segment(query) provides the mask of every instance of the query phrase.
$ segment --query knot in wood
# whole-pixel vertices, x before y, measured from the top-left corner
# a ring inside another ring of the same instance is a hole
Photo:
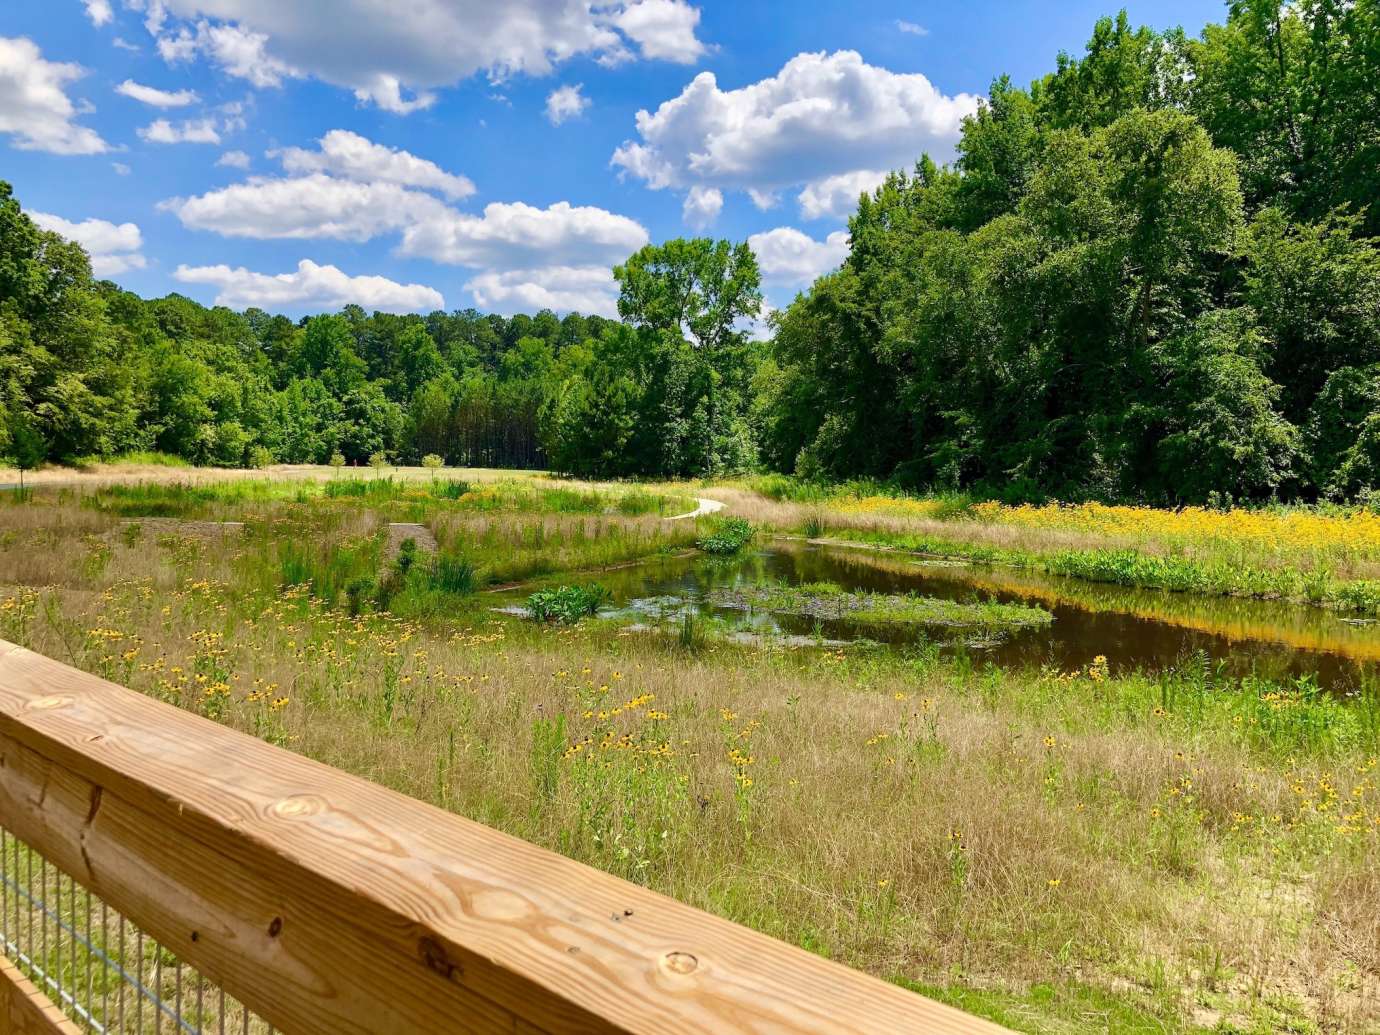
[[[698,959],[688,952],[674,951],[665,955],[661,961],[663,968],[672,973],[682,975],[690,974],[698,968]]]
[[[275,802],[270,808],[271,813],[282,818],[298,818],[320,814],[325,809],[325,803],[320,797],[313,795],[294,795]]]
[[[423,937],[419,942],[419,949],[423,960],[430,969],[448,979],[452,978],[458,969],[456,965],[450,961],[444,947],[430,937]]]

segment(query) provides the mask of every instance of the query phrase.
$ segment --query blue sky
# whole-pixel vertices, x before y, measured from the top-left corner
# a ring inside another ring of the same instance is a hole
[[[971,0],[965,4],[650,0],[229,0],[6,0],[0,12],[0,174],[41,221],[87,243],[98,273],[150,297],[177,290],[201,301],[299,314],[358,303],[395,312],[472,306],[507,313],[548,307],[611,313],[614,294],[607,267],[643,243],[697,232],[752,241],[762,262],[769,301],[777,306],[842,257],[850,201],[888,168],[910,165],[922,150],[948,159],[960,120],[998,74],[1023,83],[1051,68],[1058,50],[1081,51],[1096,17],[1116,8],[1086,0]],[[1198,30],[1225,15],[1222,0],[1127,2],[1133,22]]]

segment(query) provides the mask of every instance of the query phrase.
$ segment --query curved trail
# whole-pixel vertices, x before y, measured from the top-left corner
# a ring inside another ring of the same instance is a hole
[[[705,498],[697,498],[696,501],[698,505],[696,509],[690,512],[665,518],[669,521],[676,521],[690,519],[715,513],[721,510],[726,506],[723,502]]]

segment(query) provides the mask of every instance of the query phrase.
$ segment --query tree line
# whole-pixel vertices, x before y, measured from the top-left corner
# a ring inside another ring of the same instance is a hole
[[[767,342],[746,333],[763,306],[757,261],[747,245],[696,238],[648,246],[616,268],[619,317],[366,314],[357,307],[296,322],[256,310],[208,309],[178,295],[147,301],[92,278],[82,249],[32,225],[4,185],[0,192],[0,455],[36,452],[60,460],[156,448],[202,463],[361,461],[380,453],[405,461],[436,453],[450,463],[542,467],[585,476],[697,475],[767,468],[820,479],[879,478],[916,488],[968,490],[1011,498],[1126,499],[1154,502],[1367,497],[1380,487],[1380,247],[1380,0],[1240,0],[1197,37],[1132,27],[1125,14],[1099,21],[1082,56],[1059,55],[1054,71],[1022,89],[1001,77],[964,127],[952,166],[922,158],[858,200],[846,261],[772,316]]]
[[[741,322],[757,312],[761,299],[756,259],[746,246],[695,239],[647,247],[619,267],[621,320],[546,311],[507,318],[467,311],[403,316],[347,308],[295,321],[257,309],[208,308],[178,294],[148,301],[93,276],[83,248],[33,224],[6,183],[0,182],[0,456],[29,467],[44,460],[69,462],[155,450],[206,465],[256,466],[276,462],[361,464],[376,458],[412,463],[433,455],[452,465],[545,468],[585,475],[687,474],[746,469],[755,463],[754,433],[747,423],[749,381],[762,348],[748,342]]]
[[[38,227],[23,213],[8,184],[0,182],[0,416],[0,458],[67,462],[147,451],[170,453],[196,464],[244,466],[274,462],[326,463],[335,453],[352,465],[381,454],[391,461],[413,462],[430,453],[456,465],[543,467],[547,462],[538,426],[542,403],[562,369],[556,357],[575,353],[614,321],[571,313],[562,319],[549,311],[507,318],[470,311],[416,315],[367,314],[358,306],[297,321],[255,309],[208,308],[178,294],[148,301],[91,276],[89,259],[80,247]]]
[[[1228,495],[1239,499],[1357,497],[1380,485],[1380,205],[1380,4],[1373,0],[1237,0],[1223,25],[1210,25],[1199,38],[1132,28],[1125,15],[1099,21],[1083,56],[1060,55],[1055,71],[1023,90],[1000,78],[976,115],[966,121],[953,168],[923,160],[864,198],[850,223],[851,252],[840,270],[822,278],[780,316],[770,358],[756,374],[759,446],[768,466],[832,479],[865,476],[1021,498],[1045,496],[1183,502]]]

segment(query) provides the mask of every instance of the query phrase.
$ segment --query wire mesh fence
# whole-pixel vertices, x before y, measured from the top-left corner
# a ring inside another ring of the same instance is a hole
[[[134,1035],[272,1035],[273,1028],[68,875],[0,825],[0,951],[84,1032]]]

